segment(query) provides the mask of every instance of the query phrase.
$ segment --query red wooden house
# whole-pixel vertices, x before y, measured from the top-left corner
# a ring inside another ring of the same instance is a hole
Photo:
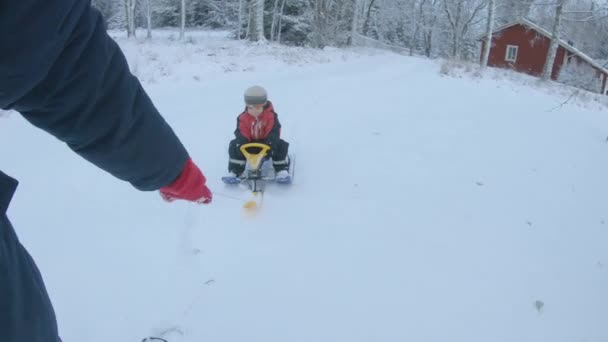
[[[496,67],[507,68],[535,76],[541,76],[552,36],[548,31],[525,19],[520,19],[509,24],[496,28],[493,33],[488,65]],[[584,80],[585,88],[604,94],[608,94],[608,70],[603,66],[565,41],[560,39],[555,61],[553,66],[552,75],[553,80],[561,81],[566,78],[573,78],[573,73],[579,80]],[[482,52],[486,41],[485,37],[482,41]]]

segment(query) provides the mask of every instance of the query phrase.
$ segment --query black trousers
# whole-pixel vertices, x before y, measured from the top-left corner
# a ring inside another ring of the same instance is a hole
[[[55,314],[40,273],[34,261],[19,240],[6,214],[0,212],[0,341],[5,342],[60,342]]]
[[[269,153],[272,159],[274,168],[276,172],[289,169],[289,162],[288,155],[289,143],[281,139],[279,139],[276,143],[271,146],[271,150]],[[230,142],[228,150],[229,156],[229,161],[228,170],[238,175],[240,175],[245,170],[246,162],[245,158],[240,149],[240,143],[235,139]],[[253,153],[259,152],[252,148],[249,150]]]

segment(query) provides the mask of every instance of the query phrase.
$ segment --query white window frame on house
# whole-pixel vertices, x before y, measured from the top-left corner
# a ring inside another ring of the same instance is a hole
[[[516,45],[507,45],[506,48],[505,61],[510,62],[514,62],[514,64],[517,60],[518,52],[518,46]],[[509,58],[509,52],[512,51],[513,48],[515,50],[513,58]]]

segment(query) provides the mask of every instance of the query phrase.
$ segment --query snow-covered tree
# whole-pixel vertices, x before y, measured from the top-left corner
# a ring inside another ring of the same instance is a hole
[[[602,83],[595,69],[585,63],[580,63],[574,58],[561,69],[557,80],[568,85],[598,93],[602,91]]]
[[[297,38],[315,47],[321,48],[328,45],[343,45],[347,43],[352,32],[352,24],[353,6],[351,0],[306,0],[297,2],[298,6],[297,9],[291,6],[287,7],[286,12],[297,13],[297,17],[285,13],[283,17],[289,27],[290,31],[294,29],[298,31]]]
[[[543,70],[542,75],[542,80],[549,80],[551,77],[557,51],[559,44],[561,28],[562,16],[563,8],[567,1],[568,0],[558,0],[558,2],[555,11],[555,15],[553,27],[552,32],[552,36],[549,48]]]
[[[484,49],[481,62],[481,67],[483,71],[487,66],[490,52],[492,43],[492,38],[494,26],[494,18],[495,4],[495,0],[488,0],[488,14],[486,28]]]
[[[250,41],[265,41],[264,28],[264,0],[250,0],[249,21],[248,36]]]
[[[136,35],[135,14],[136,4],[136,0],[125,0],[124,4],[125,8],[126,18],[127,36],[130,37],[135,37]]]
[[[359,30],[359,25],[361,13],[363,6],[364,0],[355,0],[352,2],[353,10],[351,25],[351,30],[349,40],[349,44],[352,44],[354,40],[355,40]]]
[[[459,58],[462,51],[463,43],[465,39],[470,32],[472,28],[482,20],[479,15],[482,10],[487,4],[484,0],[443,0],[444,9],[446,16],[448,26],[450,31],[451,41],[451,49],[450,56],[453,58]]]
[[[426,0],[421,3],[420,15],[420,19],[422,28],[422,34],[424,53],[427,57],[431,57],[433,53],[433,46],[435,39],[435,35],[439,13],[438,7],[439,7],[440,0]]]
[[[578,48],[593,57],[602,59],[608,57],[602,53],[603,43],[607,40],[608,32],[607,28],[608,18],[608,5],[600,6],[594,1],[590,0],[581,0],[577,1],[570,1],[564,8],[562,26],[562,34],[569,41]]]
[[[136,27],[147,27],[149,37],[152,27],[179,27],[180,37],[185,36],[185,29],[189,27],[202,27],[233,30],[234,36],[254,40],[269,39],[287,44],[322,47],[327,45],[340,46],[352,41],[354,35],[359,34],[391,44],[408,48],[410,53],[422,53],[428,56],[450,56],[479,61],[480,48],[477,39],[488,34],[488,23],[492,22],[493,27],[522,17],[527,18],[550,31],[554,28],[556,4],[556,0],[494,0],[493,20],[489,20],[489,0],[276,0],[270,1],[252,0],[92,0],[92,4],[101,10],[109,29],[125,29],[129,36],[134,36]],[[559,36],[594,58],[608,60],[608,2],[601,0],[577,0],[567,2],[562,9]]]
[[[495,5],[497,12],[495,16],[496,20],[499,24],[503,24],[511,22],[519,18],[529,18],[532,7],[535,1],[533,0],[497,0]]]

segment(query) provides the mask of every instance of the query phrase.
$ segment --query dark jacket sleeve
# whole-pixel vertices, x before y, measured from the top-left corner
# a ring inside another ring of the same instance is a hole
[[[0,7],[0,39],[7,48],[0,55],[0,107],[15,109],[34,125],[52,134],[81,156],[120,179],[127,181],[140,190],[156,190],[171,183],[180,173],[188,157],[186,150],[171,128],[159,113],[137,79],[131,74],[124,55],[114,41],[107,35],[101,14],[90,6],[90,2],[83,0],[20,0],[4,2]]]

